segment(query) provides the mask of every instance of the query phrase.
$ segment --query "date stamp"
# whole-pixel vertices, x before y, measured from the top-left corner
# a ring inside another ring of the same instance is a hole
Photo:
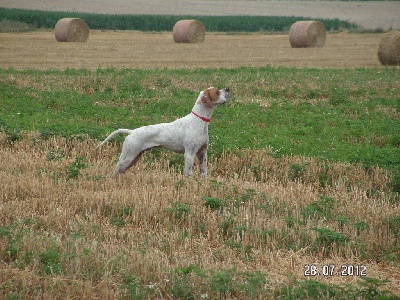
[[[359,276],[359,277],[363,276],[367,276],[367,268],[365,265],[347,264],[342,264],[341,266],[337,266],[333,264],[327,264],[320,266],[313,264],[304,265],[304,276]]]

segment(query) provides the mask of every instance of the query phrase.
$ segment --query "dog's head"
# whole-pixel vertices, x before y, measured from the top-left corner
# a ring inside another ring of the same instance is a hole
[[[226,102],[229,99],[230,95],[230,90],[231,89],[227,88],[220,90],[216,89],[218,88],[211,87],[201,92],[201,95],[200,100],[206,107],[211,108],[215,105],[222,104]]]

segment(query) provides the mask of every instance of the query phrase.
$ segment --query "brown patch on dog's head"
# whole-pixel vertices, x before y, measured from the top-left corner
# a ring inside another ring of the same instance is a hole
[[[212,87],[203,91],[203,96],[201,97],[201,101],[206,107],[211,108],[213,107],[213,103],[217,101],[218,100],[220,95],[220,91],[217,89],[213,87]]]

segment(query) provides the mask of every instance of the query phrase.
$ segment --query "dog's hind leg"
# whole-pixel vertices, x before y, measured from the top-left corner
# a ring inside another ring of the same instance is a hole
[[[135,164],[139,159],[141,155],[146,149],[146,147],[143,147],[140,142],[134,143],[133,142],[128,136],[124,142],[122,148],[121,154],[119,158],[119,160],[112,174],[113,176],[123,173]]]
[[[142,154],[145,150],[142,150],[142,151],[134,153],[128,153],[128,156],[126,153],[122,153],[118,162],[112,174],[113,176],[118,175],[125,172],[126,171],[131,167],[138,161]]]

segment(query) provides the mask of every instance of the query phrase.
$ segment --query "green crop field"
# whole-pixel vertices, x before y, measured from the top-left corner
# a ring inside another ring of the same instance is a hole
[[[63,12],[36,11],[0,8],[0,20],[5,20],[22,24],[27,24],[29,28],[53,28],[59,19],[66,17],[75,17],[83,19],[91,29],[114,30],[166,31],[171,31],[175,23],[182,19],[197,19],[201,21],[207,29],[208,32],[280,32],[289,31],[290,25],[297,21],[310,19],[299,17],[249,16],[192,16],[156,15],[113,15]],[[354,29],[358,27],[355,24],[337,19],[314,19],[321,21],[328,31],[336,31],[346,29]]]

